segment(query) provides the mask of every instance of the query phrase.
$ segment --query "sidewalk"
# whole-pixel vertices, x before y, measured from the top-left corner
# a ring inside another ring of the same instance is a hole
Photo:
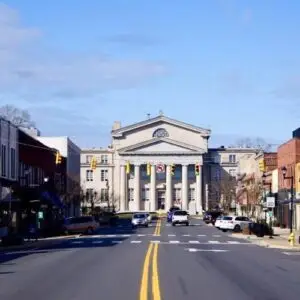
[[[58,236],[46,238],[41,238],[36,241],[25,241],[22,245],[8,246],[2,246],[0,242],[0,253],[2,252],[18,250],[29,250],[35,248],[43,247],[52,246],[59,243],[64,240],[70,239],[80,236],[78,235],[70,235],[66,236]]]
[[[297,251],[300,251],[300,245],[298,241],[299,236],[300,234],[299,232],[295,232],[295,246],[291,246],[289,243],[288,238],[290,233],[289,229],[283,229],[278,227],[274,227],[274,235],[272,239],[270,239],[268,235],[262,238],[261,237],[257,237],[254,235],[245,235],[241,233],[234,233],[233,232],[232,237],[237,238],[244,239],[249,241],[254,244],[265,247],[270,248],[285,249]]]

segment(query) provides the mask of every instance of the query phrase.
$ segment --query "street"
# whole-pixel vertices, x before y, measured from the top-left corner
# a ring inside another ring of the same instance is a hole
[[[234,239],[230,233],[224,233],[211,226],[207,226],[201,220],[193,219],[190,226],[171,226],[162,220],[153,223],[151,227],[134,230],[125,221],[115,228],[104,228],[92,236],[83,236],[61,241],[49,247],[28,250],[4,251],[0,254],[0,300],[35,299],[51,300],[60,299],[66,300],[103,299],[137,299],[141,300],[154,299],[176,300],[189,299],[265,299],[300,299],[300,254],[279,250],[262,248],[245,241]]]

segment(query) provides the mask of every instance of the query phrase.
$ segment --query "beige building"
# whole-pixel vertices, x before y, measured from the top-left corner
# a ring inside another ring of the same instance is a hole
[[[171,206],[176,205],[193,213],[202,214],[203,209],[214,208],[221,200],[223,191],[214,192],[212,188],[216,182],[222,181],[226,173],[231,179],[236,177],[239,159],[248,152],[252,153],[254,149],[227,148],[223,147],[211,149],[207,148],[210,135],[210,130],[169,118],[161,114],[161,115],[124,127],[118,122],[114,123],[112,133],[112,144],[106,149],[86,149],[81,152],[81,184],[87,203],[93,201],[95,206],[112,206],[121,211],[135,211],[142,210],[153,211],[159,209],[168,210]],[[89,163],[93,156],[97,158],[97,168],[93,171]],[[231,198],[235,200],[235,190]]]

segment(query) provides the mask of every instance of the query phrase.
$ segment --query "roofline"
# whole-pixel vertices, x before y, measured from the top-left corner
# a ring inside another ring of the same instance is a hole
[[[208,148],[208,153],[209,151],[213,151],[230,152],[249,152],[254,153],[258,152],[258,149],[254,148],[230,148],[232,147],[228,148],[229,147],[225,148],[220,148],[220,147],[218,148]]]
[[[200,127],[174,119],[167,117],[163,115],[159,115],[159,116],[152,118],[139,122],[126,126],[120,128],[115,130],[112,130],[111,133],[114,136],[120,135],[124,132],[131,130],[133,130],[136,128],[142,127],[144,125],[151,124],[161,120],[161,121],[165,120],[166,121],[182,127],[186,127],[192,130],[193,131],[199,132],[209,137],[211,133],[211,130],[209,129],[204,128]]]
[[[114,151],[113,149],[105,148],[101,149],[101,148],[92,149],[94,148],[83,148],[82,150],[81,148],[81,153],[113,153]]]

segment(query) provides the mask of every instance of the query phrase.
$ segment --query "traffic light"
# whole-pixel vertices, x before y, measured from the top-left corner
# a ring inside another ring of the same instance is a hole
[[[126,164],[126,173],[129,174],[130,172],[130,164],[128,161]]]
[[[262,172],[266,171],[265,170],[265,163],[264,159],[261,159],[259,162],[259,170]]]
[[[195,166],[195,175],[198,176],[200,175],[200,166],[201,165],[197,164]]]
[[[151,164],[149,163],[147,163],[147,176],[150,176],[151,174]]]
[[[61,164],[62,160],[62,159],[61,155],[59,151],[56,152],[56,156],[55,163],[57,164]]]
[[[171,175],[174,176],[175,174],[175,166],[173,163],[171,166]]]
[[[94,157],[93,157],[90,162],[90,168],[93,170],[95,170],[97,166],[97,159]]]

